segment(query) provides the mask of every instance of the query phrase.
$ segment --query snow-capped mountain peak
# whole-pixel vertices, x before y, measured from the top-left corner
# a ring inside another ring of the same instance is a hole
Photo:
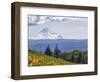
[[[46,28],[44,28],[38,33],[42,34],[40,33],[44,34],[45,33],[46,34],[51,33],[51,30],[45,27]]]
[[[60,34],[52,32],[49,28],[46,27],[44,28],[40,31],[35,39],[63,39],[63,38]]]

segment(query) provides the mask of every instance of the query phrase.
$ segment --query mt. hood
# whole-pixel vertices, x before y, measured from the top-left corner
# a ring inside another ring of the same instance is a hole
[[[40,31],[35,39],[63,39],[63,38],[60,34],[52,32],[50,29],[45,27],[46,28],[44,28]]]

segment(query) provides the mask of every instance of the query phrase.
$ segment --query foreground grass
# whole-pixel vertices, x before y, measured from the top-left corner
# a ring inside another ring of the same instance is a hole
[[[62,59],[49,56],[43,54],[33,51],[29,50],[28,55],[28,66],[41,66],[54,65],[65,65],[76,64],[68,61],[66,61]]]

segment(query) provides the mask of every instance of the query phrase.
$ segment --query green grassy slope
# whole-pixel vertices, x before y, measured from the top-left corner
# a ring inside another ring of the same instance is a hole
[[[42,54],[39,53],[34,51],[29,50],[28,55],[28,66],[42,66],[55,65],[65,65],[74,64],[74,63],[67,61],[66,61],[62,59],[49,56]]]

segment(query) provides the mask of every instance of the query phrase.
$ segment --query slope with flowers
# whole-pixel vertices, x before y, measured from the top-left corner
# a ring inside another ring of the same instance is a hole
[[[74,63],[67,61],[66,61],[62,59],[53,57],[43,54],[37,52],[32,50],[29,50],[28,55],[28,66],[46,66],[50,65],[48,66],[53,65],[69,65],[74,64]]]

